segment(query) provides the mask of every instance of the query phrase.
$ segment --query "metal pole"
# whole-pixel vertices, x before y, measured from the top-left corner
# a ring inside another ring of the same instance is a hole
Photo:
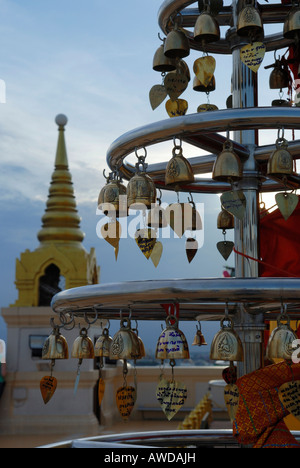
[[[259,183],[257,165],[254,155],[258,142],[258,132],[254,129],[235,132],[234,137],[235,141],[247,147],[249,151],[249,156],[243,167],[243,180],[236,185],[235,189],[242,190],[246,199],[246,207],[244,220],[235,219],[235,247],[237,251],[255,258],[259,259]],[[244,362],[238,364],[238,375],[241,376],[263,367],[263,339],[264,323],[263,314],[257,315],[250,314],[244,304],[240,304],[239,311],[236,318],[236,328],[242,340],[244,349]],[[256,107],[258,103],[257,94],[257,74],[253,72],[240,61],[240,48],[247,43],[239,38],[236,32],[239,4],[237,0],[232,1],[234,24],[232,33],[232,49],[233,71],[232,77],[233,107],[238,108]],[[258,262],[246,258],[236,253],[235,267],[236,271],[236,277],[244,278],[259,277]]]

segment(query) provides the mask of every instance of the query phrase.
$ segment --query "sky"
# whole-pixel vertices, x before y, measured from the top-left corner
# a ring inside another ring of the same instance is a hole
[[[164,250],[160,265],[156,268],[140,252],[132,239],[127,239],[122,243],[117,263],[111,246],[97,237],[96,229],[100,218],[96,210],[98,195],[104,183],[103,168],[107,171],[106,153],[113,141],[123,134],[135,128],[168,118],[164,105],[153,111],[149,101],[149,91],[153,86],[162,82],[160,74],[152,70],[152,62],[155,51],[160,45],[157,16],[162,0],[117,0],[113,1],[95,0],[0,0],[0,79],[6,84],[6,102],[0,104],[0,230],[1,240],[0,263],[0,305],[5,307],[15,302],[17,295],[15,287],[15,261],[25,249],[34,250],[38,245],[36,235],[40,228],[53,169],[57,140],[57,127],[54,121],[57,114],[64,113],[68,118],[66,137],[67,149],[82,226],[86,234],[85,245],[87,249],[96,248],[102,283],[141,279],[213,277],[221,276],[225,264],[233,263],[233,257],[226,263],[216,250],[216,243],[224,238],[216,228],[216,221],[220,206],[218,195],[195,195],[194,200],[203,209],[203,245],[190,265],[185,256],[184,240],[180,239],[163,239]],[[231,56],[216,56],[216,90],[209,97],[211,103],[224,110],[231,88]],[[274,62],[273,53],[266,55],[259,73],[259,105],[270,105],[272,100],[278,98],[278,92],[268,88],[269,72],[263,67]],[[172,155],[172,143],[151,147],[148,152],[148,159],[167,161]],[[198,105],[207,102],[206,94],[193,92],[191,84],[183,96],[189,103],[188,113],[195,113]],[[186,61],[192,71],[194,61],[203,54],[192,51]],[[168,192],[163,194],[163,202],[176,202],[175,194]],[[189,157],[200,152],[184,144],[184,155]],[[187,195],[182,195],[181,201],[187,201]],[[1,327],[0,339],[4,332]]]

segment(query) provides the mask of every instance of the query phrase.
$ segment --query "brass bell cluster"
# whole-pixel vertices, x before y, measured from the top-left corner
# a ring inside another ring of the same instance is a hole
[[[290,319],[286,311],[286,305],[285,308],[282,307],[281,313],[277,320],[277,326],[272,332],[267,345],[266,358],[272,362],[277,359],[292,360],[292,354],[294,351],[293,345],[293,341],[298,340],[296,333],[291,329],[290,324]]]

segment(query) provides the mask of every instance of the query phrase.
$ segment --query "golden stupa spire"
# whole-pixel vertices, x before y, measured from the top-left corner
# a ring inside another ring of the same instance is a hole
[[[55,164],[55,169],[53,173],[45,214],[42,219],[42,228],[38,235],[38,239],[42,246],[46,244],[60,243],[69,244],[76,244],[80,245],[84,239],[84,234],[80,228],[80,224],[81,220],[78,214],[71,175],[69,170],[65,139],[65,127],[68,121],[65,115],[60,114],[56,117],[55,121],[58,126],[59,135],[58,140]]]

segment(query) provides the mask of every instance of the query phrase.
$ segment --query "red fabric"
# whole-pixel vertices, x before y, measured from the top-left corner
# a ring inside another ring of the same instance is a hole
[[[260,276],[267,277],[300,277],[300,203],[291,216],[286,221],[278,209],[262,218],[260,221],[260,253],[261,261],[267,264],[260,263]]]

